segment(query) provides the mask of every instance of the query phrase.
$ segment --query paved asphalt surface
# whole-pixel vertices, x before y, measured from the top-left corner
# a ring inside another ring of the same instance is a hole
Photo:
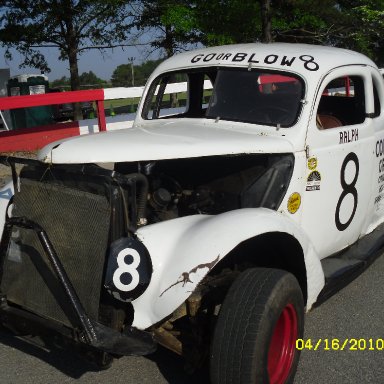
[[[52,350],[43,349],[21,339],[0,331],[0,384],[33,383],[93,383],[134,384],[155,383],[190,384],[195,383],[202,384],[207,382],[201,377],[192,377],[184,374],[181,360],[171,353],[161,348],[151,357],[125,357],[115,361],[109,370],[99,371],[70,351]],[[306,315],[306,325],[305,338],[311,338],[315,344],[319,338],[357,339],[384,338],[384,256],[382,256],[363,274],[351,284],[318,308]],[[384,351],[348,351],[327,351],[320,347],[318,351],[310,350],[303,351],[295,382],[295,384],[322,383],[353,384],[384,383]]]

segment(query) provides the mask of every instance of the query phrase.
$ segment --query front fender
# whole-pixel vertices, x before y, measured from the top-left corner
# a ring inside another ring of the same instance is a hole
[[[216,216],[200,215],[189,216],[143,227],[137,231],[138,238],[142,241],[149,251],[153,265],[153,273],[151,282],[146,291],[138,298],[132,302],[135,311],[133,325],[140,329],[145,329],[168,316],[187,299],[199,283],[216,264],[241,242],[264,233],[273,232],[281,232],[289,234],[296,238],[302,247],[305,260],[307,276],[307,310],[311,307],[324,285],[324,274],[318,257],[311,243],[299,226],[288,217],[278,212],[262,208],[232,210]]]

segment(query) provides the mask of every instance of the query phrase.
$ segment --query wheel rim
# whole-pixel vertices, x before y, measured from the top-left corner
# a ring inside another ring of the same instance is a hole
[[[268,375],[270,384],[284,384],[289,375],[295,355],[295,344],[297,337],[297,333],[298,323],[296,311],[292,304],[288,304],[283,310],[279,318],[273,331],[268,353]]]

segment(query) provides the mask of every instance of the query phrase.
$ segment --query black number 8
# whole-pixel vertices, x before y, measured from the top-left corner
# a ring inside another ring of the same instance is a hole
[[[336,226],[339,231],[343,231],[349,226],[353,219],[356,212],[358,201],[358,195],[357,191],[355,187],[358,177],[359,171],[359,161],[357,155],[351,151],[345,158],[342,164],[341,168],[340,179],[343,190],[341,194],[336,207],[335,216],[335,222]],[[340,208],[341,204],[344,199],[348,194],[352,194],[354,202],[353,210],[347,222],[341,224],[340,217]],[[354,162],[356,168],[356,172],[353,180],[349,185],[345,180],[345,170],[347,165],[350,161]]]

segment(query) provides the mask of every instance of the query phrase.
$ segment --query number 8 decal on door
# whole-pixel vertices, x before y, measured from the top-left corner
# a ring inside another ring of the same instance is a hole
[[[354,152],[350,152],[345,158],[343,162],[341,167],[340,178],[341,185],[343,190],[340,196],[336,207],[335,216],[335,222],[336,226],[339,231],[344,231],[349,226],[353,219],[356,212],[357,207],[358,203],[358,194],[355,186],[358,178],[359,172],[359,161],[357,156]],[[340,217],[340,208],[342,203],[345,197],[350,194],[353,196],[353,209],[351,214],[348,220],[344,223],[341,222]],[[345,171],[347,166],[349,162],[353,162],[355,165],[355,175],[351,183],[348,184],[345,178]]]

